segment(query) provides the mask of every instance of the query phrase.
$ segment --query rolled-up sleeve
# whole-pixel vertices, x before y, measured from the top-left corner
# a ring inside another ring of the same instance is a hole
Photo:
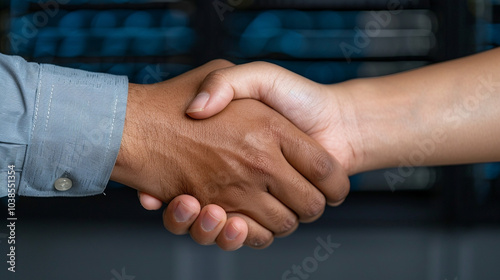
[[[47,197],[54,196],[88,196],[102,193],[109,179],[119,151],[125,118],[128,88],[128,81],[126,77],[95,73],[43,64],[29,63],[20,57],[0,55],[0,196],[7,196],[7,177],[9,166],[15,165],[18,195]]]

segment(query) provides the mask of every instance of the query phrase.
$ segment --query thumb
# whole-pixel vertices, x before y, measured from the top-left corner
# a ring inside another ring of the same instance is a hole
[[[138,191],[138,194],[139,200],[142,206],[147,210],[157,210],[161,208],[163,204],[164,203],[160,200],[148,194]]]
[[[246,64],[235,66],[214,71],[207,76],[199,89],[199,93],[191,103],[186,111],[188,115],[195,119],[204,119],[215,115],[220,112],[233,100],[248,98],[259,100],[272,107],[279,104],[272,104],[272,101],[266,99],[279,73],[285,69],[269,63],[261,62],[255,62]]]

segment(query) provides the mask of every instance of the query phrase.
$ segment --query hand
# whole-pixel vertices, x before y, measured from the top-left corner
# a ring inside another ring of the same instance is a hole
[[[204,77],[213,70],[221,67],[221,62],[214,62],[166,82],[153,85],[131,85],[122,144],[111,179],[129,186],[169,203],[174,197],[184,194],[192,195],[200,201],[202,206],[213,204],[220,205],[234,223],[226,222],[225,217],[218,219],[220,213],[201,210],[202,216],[208,215],[213,219],[207,224],[203,224],[204,219],[187,215],[177,215],[187,223],[195,222],[191,230],[194,240],[204,244],[217,241],[219,245],[226,245],[222,241],[203,238],[197,233],[239,231],[244,240],[246,232],[242,220],[248,225],[248,237],[245,244],[255,247],[263,247],[269,245],[274,235],[281,236],[291,233],[297,226],[298,220],[308,222],[317,219],[323,211],[326,197],[329,203],[335,203],[344,199],[349,185],[347,177],[338,163],[318,144],[300,131],[280,115],[259,102],[253,101],[240,101],[232,103],[223,113],[204,121],[192,120],[184,114],[188,104],[192,100]],[[189,203],[171,203],[167,209],[182,210],[198,212],[196,207]],[[167,229],[170,221],[180,221],[174,216],[165,215]]]
[[[500,133],[498,124],[500,99],[499,68],[500,49],[496,48],[483,53],[392,75],[374,78],[354,80],[330,86],[318,85],[279,67],[264,63],[253,63],[216,71],[209,76],[200,90],[211,95],[203,94],[190,106],[190,115],[195,118],[204,118],[221,111],[231,99],[248,98],[259,99],[278,111],[321,143],[330,153],[338,158],[348,174],[389,167],[461,164],[496,161],[500,161],[500,151],[497,144]],[[399,178],[403,180],[409,175],[398,173]]]
[[[218,70],[209,74],[198,91],[201,92],[191,104],[187,112],[190,116],[196,119],[208,118],[220,112],[234,99],[250,98],[262,101],[276,110],[287,118],[299,128],[314,138],[334,156],[338,159],[346,173],[351,174],[359,171],[358,167],[363,155],[353,148],[361,145],[356,128],[351,123],[347,126],[344,119],[353,116],[347,100],[347,91],[339,85],[326,86],[315,83],[278,66],[261,62],[247,64]],[[160,203],[149,195],[141,194],[141,203],[147,209],[157,209],[161,207]],[[170,218],[167,227],[174,231],[185,232],[189,229],[190,223],[178,224]],[[193,205],[193,209],[199,209],[196,199],[184,196],[175,199]],[[209,205],[202,210],[222,213],[222,209],[215,205]],[[192,235],[194,239],[209,238],[207,234],[202,232],[199,236]],[[165,217],[173,217],[172,209],[166,208]],[[330,201],[329,205],[336,206],[342,202]],[[335,91],[334,95],[331,91]]]
[[[223,110],[232,100],[243,99],[253,99],[261,101],[276,110],[304,132],[316,140],[333,156],[338,160],[349,175],[359,172],[358,168],[364,156],[358,152],[362,149],[353,148],[363,146],[358,136],[358,127],[351,122],[346,127],[346,119],[353,116],[352,107],[347,90],[343,88],[343,84],[331,85],[324,85],[316,83],[276,65],[263,62],[255,62],[247,64],[216,70],[208,75],[199,90],[200,94],[193,101],[186,112],[190,116],[195,119],[205,119],[215,115]]]

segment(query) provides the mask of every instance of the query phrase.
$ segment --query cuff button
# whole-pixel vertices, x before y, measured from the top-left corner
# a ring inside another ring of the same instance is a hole
[[[70,179],[66,178],[60,178],[56,180],[54,184],[55,189],[56,189],[59,191],[66,191],[72,188],[72,182]]]

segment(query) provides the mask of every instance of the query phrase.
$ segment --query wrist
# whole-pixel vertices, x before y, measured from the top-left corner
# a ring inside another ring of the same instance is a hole
[[[340,97],[340,104],[347,113],[343,118],[345,128],[350,132],[352,140],[351,145],[355,156],[349,171],[350,174],[396,166],[400,163],[400,157],[413,139],[411,135],[417,135],[411,131],[418,128],[408,107],[411,103],[410,96],[405,95],[395,89],[382,78],[368,78],[352,80],[336,85],[343,93]]]
[[[126,113],[123,134],[119,151],[112,173],[110,179],[113,181],[132,187],[137,188],[132,179],[135,173],[132,159],[138,155],[133,148],[138,146],[137,128],[138,118],[140,115],[137,107],[143,93],[143,85],[129,84]]]

